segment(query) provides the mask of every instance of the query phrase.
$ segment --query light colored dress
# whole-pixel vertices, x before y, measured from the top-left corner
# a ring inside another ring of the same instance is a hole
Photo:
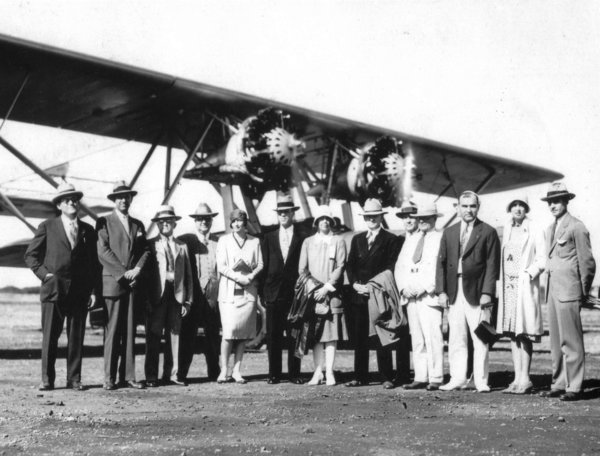
[[[511,336],[527,336],[533,341],[538,341],[543,332],[539,284],[540,274],[544,271],[545,257],[545,242],[543,229],[536,227],[527,216],[520,227],[514,226],[511,221],[503,229],[502,258],[500,276],[499,301],[496,331]]]
[[[232,233],[222,236],[218,241],[216,251],[217,270],[220,275],[218,299],[221,318],[223,338],[229,340],[245,340],[255,338],[257,331],[256,314],[257,284],[256,275],[263,269],[263,262],[260,244],[258,239],[248,235],[245,241],[239,242]],[[234,265],[242,260],[250,267],[251,271],[234,270]],[[248,276],[252,278],[250,284],[242,287],[237,281],[243,276]]]
[[[343,284],[343,274],[346,261],[346,245],[343,239],[338,236],[332,235],[326,236],[318,233],[304,240],[301,251],[299,263],[299,270],[300,274],[306,271],[313,277],[323,283],[331,291],[329,295],[331,312],[327,315],[315,317],[325,319],[322,328],[322,333],[317,336],[320,342],[331,342],[341,340],[347,340],[348,336],[341,298],[341,288]]]

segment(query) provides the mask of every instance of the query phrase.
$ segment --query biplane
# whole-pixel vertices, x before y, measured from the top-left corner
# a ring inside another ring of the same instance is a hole
[[[316,198],[320,204],[328,204],[331,199],[343,200],[344,224],[353,229],[350,201],[361,202],[370,197],[380,198],[386,206],[397,206],[413,192],[422,192],[438,196],[456,196],[466,188],[482,193],[493,193],[551,181],[563,177],[559,173],[536,166],[430,140],[406,133],[271,100],[24,40],[0,34],[0,109],[4,119],[145,143],[149,149],[129,182],[133,188],[159,145],[166,150],[165,185],[162,204],[168,203],[181,178],[209,181],[221,194],[225,214],[234,207],[232,187],[239,186],[250,221],[251,231],[260,232],[261,226],[256,213],[256,204],[268,191],[296,189],[304,213],[310,217],[308,198]],[[56,187],[58,182],[0,132],[0,147],[20,160],[50,185]],[[22,202],[2,193],[3,209],[27,223],[26,216],[38,215],[39,202]],[[23,266],[17,255],[18,245],[0,249],[1,266]],[[171,157],[174,151],[185,154],[185,161],[173,176],[171,170]],[[93,218],[97,218],[94,209],[83,204],[82,209]]]

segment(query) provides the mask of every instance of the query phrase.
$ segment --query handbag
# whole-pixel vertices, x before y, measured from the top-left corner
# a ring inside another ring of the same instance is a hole
[[[330,313],[330,309],[329,300],[324,300],[326,301],[317,302],[315,305],[315,314],[320,316],[324,316],[329,314]]]
[[[475,334],[485,343],[491,347],[499,338],[495,329],[488,321],[482,320],[474,330]]]

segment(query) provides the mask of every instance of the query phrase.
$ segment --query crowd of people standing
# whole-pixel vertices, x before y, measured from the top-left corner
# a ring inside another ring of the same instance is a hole
[[[552,386],[544,395],[570,401],[582,398],[585,356],[580,308],[590,290],[595,271],[589,235],[583,223],[568,213],[568,202],[575,197],[561,182],[552,184],[544,198],[555,222],[544,230],[532,221],[527,196],[519,195],[507,204],[508,219],[501,242],[495,229],[479,219],[480,197],[472,191],[464,191],[457,200],[459,222],[438,233],[435,227],[440,214],[434,203],[418,206],[407,200],[395,215],[404,220],[405,234],[399,237],[384,229],[384,210],[377,199],[366,199],[361,212],[368,230],[354,235],[348,247],[328,206],[320,206],[315,213],[312,235],[308,236],[294,224],[295,205],[290,195],[277,197],[278,227],[260,240],[248,233],[248,215],[237,208],[228,215],[231,231],[218,239],[210,232],[215,213],[203,202],[191,216],[195,221],[195,231],[178,237],[173,236],[179,217],[172,206],[161,206],[152,220],[158,226],[159,235],[149,240],[142,222],[128,215],[135,191],[120,181],[107,197],[114,202],[114,212],[98,219],[96,229],[78,218],[79,201],[83,195],[70,184],[62,184],[53,200],[61,215],[42,222],[25,254],[25,261],[41,281],[42,331],[42,391],[55,388],[57,341],[67,320],[67,388],[85,390],[81,377],[84,332],[88,308],[104,311],[104,389],[151,388],[166,384],[186,385],[200,324],[204,327],[204,346],[209,380],[246,384],[242,364],[247,342],[267,337],[269,385],[282,381],[282,352],[287,350],[288,380],[296,384],[305,383],[300,371],[301,359],[312,348],[314,371],[307,385],[336,385],[335,359],[338,342],[350,340],[354,348],[354,377],[344,386],[355,387],[369,384],[369,350],[375,349],[383,387],[450,391],[469,388],[471,380],[477,393],[489,392],[489,341],[496,333],[510,338],[515,377],[504,393],[531,394],[533,386],[529,375],[533,346],[543,336],[541,302],[547,302],[552,362]],[[145,381],[136,381],[134,342],[139,301],[144,303],[146,332]],[[450,380],[444,384],[442,315],[448,314],[449,335],[448,352]],[[159,354],[163,335],[165,340],[163,372],[160,378]],[[472,375],[467,361],[472,344]],[[411,345],[414,377],[410,378]]]

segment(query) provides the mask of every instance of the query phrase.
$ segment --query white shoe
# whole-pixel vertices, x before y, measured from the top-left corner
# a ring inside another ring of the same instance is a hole
[[[466,386],[466,383],[462,383],[450,381],[446,384],[439,387],[439,390],[444,391],[450,391],[462,389]]]
[[[491,390],[489,386],[485,385],[486,386],[479,387],[474,390],[478,393],[489,393]]]
[[[337,383],[333,372],[329,372],[331,373],[326,373],[326,385],[329,386],[335,386]]]
[[[474,380],[472,375],[464,384],[460,389],[463,390],[476,389],[475,386]]]
[[[319,371],[314,373],[312,378],[311,379],[307,384],[311,386],[320,385],[323,381],[324,375],[323,377],[323,372]]]

